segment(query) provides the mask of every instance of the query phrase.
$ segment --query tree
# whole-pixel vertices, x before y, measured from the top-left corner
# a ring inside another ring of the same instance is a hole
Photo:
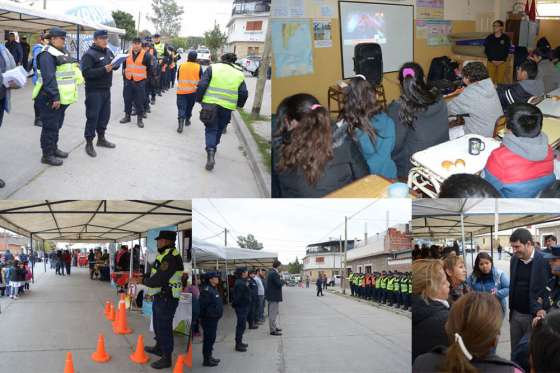
[[[219,25],[215,24],[213,29],[208,31],[204,32],[204,45],[211,51],[211,55],[214,60],[217,60],[216,56],[219,49],[223,47],[227,40],[227,35],[220,30]]]
[[[169,41],[171,45],[172,45],[176,48],[183,48],[184,50],[188,49],[188,39],[189,38],[176,36],[177,37],[172,37]]]
[[[199,45],[205,44],[204,43],[204,39],[203,37],[195,36],[191,36],[187,37],[187,49],[197,49]]]
[[[181,17],[184,13],[184,8],[178,5],[176,0],[152,0],[152,5],[153,16],[147,16],[147,19],[152,22],[158,32],[163,36],[177,36],[181,28]]]
[[[241,248],[245,248],[253,250],[260,250],[263,248],[263,244],[258,242],[252,234],[248,234],[247,237],[242,236],[238,236],[237,239],[237,243]]]
[[[115,22],[115,27],[125,29],[126,33],[123,37],[124,40],[132,40],[136,35],[136,25],[132,14],[120,10],[118,11],[113,11],[112,16]]]
[[[300,263],[297,257],[296,258],[294,262],[292,262],[288,263],[288,272],[291,274],[298,274],[302,272],[303,270],[303,263]]]

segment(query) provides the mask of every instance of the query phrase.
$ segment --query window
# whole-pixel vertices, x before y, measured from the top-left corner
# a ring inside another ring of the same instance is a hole
[[[371,273],[372,271],[372,267],[370,266],[366,266],[365,268],[365,272],[367,273]]]
[[[324,259],[326,258],[322,257],[316,257],[316,263],[324,263]]]
[[[247,21],[246,26],[246,31],[262,31],[262,27],[263,21]]]
[[[551,18],[560,18],[560,1],[556,0],[536,0],[536,9],[537,17],[542,19]]]

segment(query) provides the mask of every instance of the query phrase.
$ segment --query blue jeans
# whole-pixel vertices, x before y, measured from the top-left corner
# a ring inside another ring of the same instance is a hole
[[[237,316],[236,333],[235,339],[236,343],[242,343],[242,340],[244,332],[246,328],[247,319],[249,311],[249,307],[248,306],[246,307],[239,307],[235,308],[236,316]]]
[[[189,94],[177,94],[177,98],[178,118],[183,119],[190,120],[192,113],[193,108],[196,101],[196,93]]]
[[[221,138],[224,129],[231,120],[231,110],[216,106],[216,114],[213,121],[209,123],[205,123],[205,128],[206,150],[212,149],[216,150]]]
[[[174,315],[178,304],[178,299],[172,298],[166,298],[155,295],[152,307],[153,313],[153,324],[156,342],[164,354],[172,354],[174,346],[173,333],[173,328],[172,324]]]

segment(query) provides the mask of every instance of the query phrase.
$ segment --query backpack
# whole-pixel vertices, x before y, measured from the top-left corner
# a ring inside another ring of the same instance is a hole
[[[429,70],[427,81],[432,82],[441,80],[445,80],[452,81],[456,80],[455,70],[458,66],[456,62],[453,62],[448,56],[443,56],[432,59]]]

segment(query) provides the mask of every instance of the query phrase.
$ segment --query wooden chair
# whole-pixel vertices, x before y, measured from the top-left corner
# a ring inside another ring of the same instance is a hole
[[[495,127],[493,133],[493,138],[498,139],[500,139],[501,138],[500,133],[504,131],[506,127],[506,117],[503,115],[496,120]]]

